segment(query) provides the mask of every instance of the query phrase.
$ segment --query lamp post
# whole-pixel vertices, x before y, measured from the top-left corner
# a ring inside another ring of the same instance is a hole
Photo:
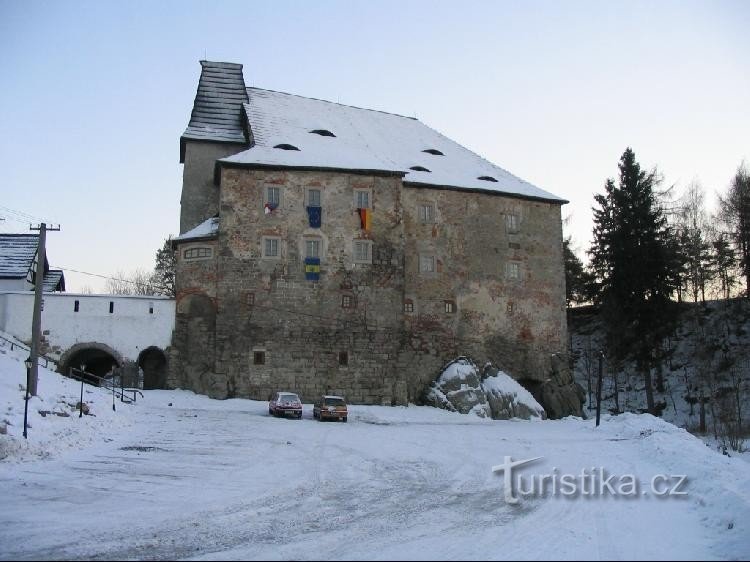
[[[24,421],[23,437],[27,440],[27,426],[28,408],[29,394],[30,374],[33,363],[31,356],[29,356],[24,362],[26,369],[26,387],[25,398]]]

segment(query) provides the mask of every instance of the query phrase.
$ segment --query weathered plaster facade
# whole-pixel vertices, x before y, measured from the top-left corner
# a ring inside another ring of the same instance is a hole
[[[331,163],[356,161],[371,145],[367,143],[351,152],[337,152],[334,134],[307,148],[309,131],[303,128],[295,146],[265,139],[269,127],[259,127],[252,136],[253,122],[245,124],[249,149],[237,143],[203,141],[204,130],[192,122],[188,128],[202,140],[182,139],[185,164],[181,221],[183,234],[177,239],[176,314],[168,386],[187,388],[216,397],[246,397],[263,400],[274,390],[293,390],[307,402],[324,393],[344,394],[351,403],[400,404],[418,400],[446,363],[461,355],[471,355],[477,363],[491,362],[524,383],[543,401],[543,394],[564,394],[562,414],[580,413],[563,358],[567,346],[561,212],[564,201],[510,176],[509,193],[491,185],[497,178],[475,177],[467,188],[425,184],[430,169],[406,168],[369,159],[358,169],[341,168]],[[439,153],[417,149],[415,158],[435,169],[455,161],[460,168],[463,148],[442,142]],[[317,241],[321,259],[319,280],[306,279],[304,259],[308,241]],[[308,190],[320,191],[321,227],[311,227],[306,207]],[[372,223],[364,229],[357,207],[356,192],[367,192]],[[332,156],[312,164],[288,164],[334,146]],[[263,119],[264,106],[245,103],[241,119]],[[263,209],[267,188],[278,188],[279,204],[271,213]],[[371,252],[365,263],[355,258],[355,242],[365,242]],[[381,119],[388,126],[409,118],[366,114],[361,120]],[[290,112],[299,100],[286,94],[280,103]],[[265,255],[267,239],[278,245],[278,255]],[[297,119],[321,121],[306,107]],[[259,100],[279,98],[283,95],[258,90]],[[215,215],[219,218],[208,229],[199,222]],[[335,131],[345,139],[348,132],[340,121]],[[407,135],[415,125],[410,121],[402,122]],[[246,149],[237,156],[222,158],[225,154]],[[284,135],[298,134],[291,127]]]

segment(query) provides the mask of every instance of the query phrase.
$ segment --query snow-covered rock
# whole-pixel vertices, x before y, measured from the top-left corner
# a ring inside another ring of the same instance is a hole
[[[480,417],[489,417],[493,419],[532,418],[546,418],[545,411],[527,390],[504,372],[499,372],[484,379],[475,364],[467,357],[460,357],[446,366],[442,373],[431,386],[426,395],[425,402],[430,405],[463,414],[472,413]]]

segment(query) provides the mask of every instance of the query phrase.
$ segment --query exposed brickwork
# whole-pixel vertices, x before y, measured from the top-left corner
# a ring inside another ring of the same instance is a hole
[[[488,360],[520,379],[545,381],[551,374],[550,356],[567,348],[560,205],[482,193],[404,186],[399,176],[372,176],[329,171],[278,171],[223,168],[216,206],[221,221],[212,259],[189,261],[177,259],[177,315],[168,383],[218,397],[239,396],[265,400],[273,390],[295,390],[308,402],[324,392],[343,394],[353,403],[398,404],[417,400],[444,364],[458,355],[471,355],[478,361]],[[306,281],[304,267],[305,239],[318,239],[323,248],[320,281]],[[310,228],[305,207],[305,191],[311,187],[322,191],[322,227]],[[372,204],[371,230],[363,230],[354,204],[356,188],[370,191]],[[371,240],[372,264],[354,263],[353,240]],[[280,206],[270,214],[263,212],[264,190],[268,185],[281,188]],[[280,259],[263,257],[264,237],[280,240]],[[427,223],[421,220],[420,204],[433,209]],[[206,243],[180,244],[179,251]],[[340,365],[340,353],[346,352],[348,364]],[[405,313],[404,302],[408,300],[414,309]],[[345,296],[353,307],[341,307]],[[420,256],[427,270],[420,271]]]

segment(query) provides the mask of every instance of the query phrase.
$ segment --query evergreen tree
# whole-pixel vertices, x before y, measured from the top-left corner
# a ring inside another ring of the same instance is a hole
[[[568,237],[563,240],[563,246],[565,269],[566,291],[566,303],[569,308],[573,303],[580,304],[591,301],[593,277],[584,267],[582,262],[571,249],[571,238]]]
[[[720,212],[722,218],[730,228],[730,232],[733,239],[741,271],[746,283],[746,295],[750,298],[750,176],[743,164],[738,168],[726,197],[720,197]]]
[[[605,184],[605,193],[596,195],[595,200],[599,207],[594,209],[594,238],[590,251],[592,266],[598,287],[598,301],[601,306],[607,333],[607,346],[614,359],[621,359],[631,352],[644,378],[649,413],[656,413],[651,378],[651,369],[658,360],[659,343],[670,330],[671,295],[680,283],[674,266],[679,262],[678,250],[654,189],[659,180],[655,171],[647,173],[641,169],[630,147],[622,155],[619,165],[619,185],[610,178]]]
[[[158,292],[163,295],[173,297],[176,295],[175,282],[176,257],[171,244],[171,238],[168,238],[160,249],[156,253],[156,263],[153,275],[153,284]]]
[[[721,284],[722,297],[727,300],[730,296],[732,287],[736,284],[735,272],[736,264],[736,255],[734,249],[724,233],[718,233],[711,243],[713,251],[713,266]]]

